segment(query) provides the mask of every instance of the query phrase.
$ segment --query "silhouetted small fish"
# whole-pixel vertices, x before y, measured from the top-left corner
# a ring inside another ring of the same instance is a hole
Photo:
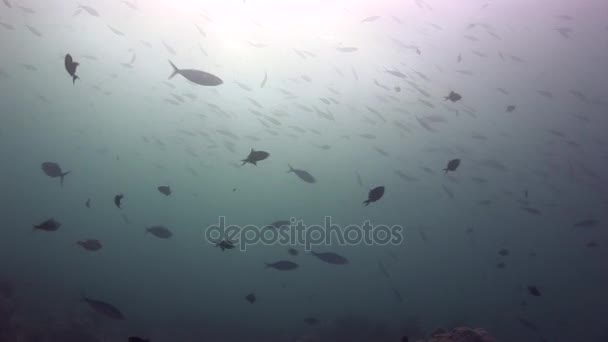
[[[383,197],[385,191],[385,187],[383,186],[378,186],[369,191],[367,200],[362,203],[366,206],[373,202],[377,201]]]
[[[498,254],[502,256],[506,256],[509,255],[509,250],[505,248],[503,248],[499,250]]]
[[[338,254],[332,252],[318,253],[311,251],[312,255],[327,263],[332,264],[340,265],[344,265],[349,263],[348,259]]]
[[[540,215],[543,213],[538,209],[530,207],[521,207],[521,209],[531,214],[536,215]]]
[[[160,186],[156,189],[158,189],[158,191],[166,196],[169,196],[172,192],[169,186]]]
[[[219,247],[223,251],[227,249],[229,250],[235,248],[234,244],[231,241],[223,240],[215,244],[216,248]]]
[[[284,271],[293,270],[299,267],[299,265],[293,262],[284,260],[283,260],[271,263],[266,263],[265,262],[266,268],[273,268],[277,270]]]
[[[308,172],[304,170],[296,169],[292,168],[288,163],[289,170],[286,172],[290,173],[292,172],[296,174],[299,178],[308,183],[315,183],[316,181],[314,177]]]
[[[114,205],[115,203],[116,207],[121,208],[121,202],[124,197],[124,195],[122,194],[116,194],[114,198]]]
[[[86,239],[88,240],[78,241],[76,243],[86,250],[91,251],[97,251],[101,249],[102,245],[100,241],[95,239]]]
[[[536,286],[531,285],[527,287],[529,294],[533,296],[541,296],[541,292],[539,290]]]
[[[303,321],[309,325],[317,325],[319,323],[319,319],[315,317],[309,316],[311,317],[306,317]]]
[[[252,304],[256,301],[256,297],[254,293],[249,293],[251,294],[248,294],[245,298],[248,302]]]
[[[444,100],[449,100],[452,102],[456,102],[462,99],[462,96],[459,94],[453,91],[451,91],[448,96],[444,97]]]
[[[204,86],[217,86],[223,84],[223,81],[218,77],[212,74],[203,71],[192,69],[178,69],[170,60],[169,62],[173,68],[173,73],[169,76],[169,80],[170,79],[179,74],[188,80],[196,84]]]
[[[12,8],[12,6],[10,2],[8,1],[10,0],[3,0],[4,4],[9,8]]]
[[[53,218],[50,218],[37,225],[33,226],[34,230],[40,230],[52,232],[53,231],[57,231],[61,225],[61,223],[60,223]]]
[[[264,78],[260,85],[260,88],[263,88],[265,85],[267,81],[267,73],[265,72]]]
[[[297,256],[299,254],[298,250],[297,250],[293,248],[289,248],[288,251],[289,254],[293,256]]]
[[[60,178],[60,184],[62,187],[63,183],[64,177],[65,176],[70,173],[70,171],[64,172],[62,170],[59,164],[58,164],[54,162],[45,162],[41,164],[41,168],[46,175],[52,178]]]
[[[500,269],[504,269],[506,266],[507,265],[503,262],[500,262],[496,264],[496,268]]]
[[[453,159],[449,161],[446,167],[446,168],[443,169],[445,172],[446,173],[450,171],[455,171],[459,166],[461,162],[461,160],[459,159]]]
[[[72,57],[70,54],[66,54],[64,62],[65,68],[68,73],[72,78],[73,80],[73,84],[75,84],[75,80],[80,78],[76,75],[76,70],[79,65],[80,64],[74,61],[73,61]]]
[[[150,342],[150,340],[135,336],[132,336],[128,338],[128,342]],[[126,3],[125,1],[122,2]]]
[[[109,303],[102,301],[88,298],[83,295],[82,300],[88,304],[95,312],[108,318],[119,320],[124,320],[125,318],[121,311],[113,305]]]
[[[594,248],[598,246],[598,243],[594,241],[589,241],[591,242],[586,243],[586,247],[590,248]]]
[[[85,206],[88,208],[90,208],[91,204],[91,202],[90,198],[85,202]]]
[[[394,89],[396,92],[400,92],[401,90],[402,89],[398,86],[395,86]]]
[[[354,52],[358,50],[358,48],[354,47],[337,47],[336,49],[341,52]]]
[[[574,227],[581,228],[588,228],[597,226],[600,223],[599,220],[593,219],[583,219],[585,220],[578,221],[573,224]]]
[[[252,148],[250,153],[246,159],[241,160],[243,163],[240,165],[245,165],[246,163],[250,163],[257,166],[257,162],[267,159],[269,157],[269,153],[264,151],[256,151]]]
[[[369,22],[373,22],[381,18],[381,16],[377,16],[377,15],[375,16],[369,16],[361,20],[361,23]]]
[[[85,11],[90,15],[97,17],[99,17],[100,16],[98,12],[98,11],[93,8],[89,6],[81,5],[80,6],[79,4],[78,9],[81,9]]]
[[[384,277],[385,276],[386,278],[390,278],[390,275],[386,269],[384,265],[381,261],[378,261],[378,268]]]
[[[508,105],[506,109],[506,111],[510,113],[514,111],[516,107],[513,105]]]
[[[150,233],[155,236],[162,239],[166,239],[171,238],[173,234],[172,233],[169,229],[162,225],[156,225],[154,226],[148,227],[146,228],[146,232]]]
[[[290,220],[278,220],[265,227],[268,227],[279,229],[285,227],[289,227],[290,223],[291,223]]]

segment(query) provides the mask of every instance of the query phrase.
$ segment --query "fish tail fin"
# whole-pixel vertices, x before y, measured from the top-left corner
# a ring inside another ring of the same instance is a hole
[[[171,79],[172,78],[180,72],[178,68],[169,60],[169,62],[173,69],[173,73],[170,75],[168,79]]]
[[[294,171],[293,167],[289,164],[288,163],[289,171],[288,169],[287,173],[293,172]]]
[[[445,173],[446,175],[448,172],[448,168],[444,168],[443,170]]]
[[[367,200],[363,202],[364,207],[365,206],[368,206],[371,201],[369,200]]]
[[[249,160],[245,159],[240,161],[242,161],[242,162],[241,166],[245,165],[248,161]]]
[[[63,186],[64,177],[71,172],[69,171],[65,172],[60,175],[60,185]]]
[[[75,75],[73,75],[73,84],[75,84],[75,81],[78,79],[80,79],[79,76]]]

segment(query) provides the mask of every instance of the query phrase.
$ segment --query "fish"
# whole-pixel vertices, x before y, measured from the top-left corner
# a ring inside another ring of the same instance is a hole
[[[173,78],[176,75],[180,75],[190,81],[196,84],[204,86],[217,86],[223,84],[223,80],[216,76],[212,74],[203,71],[192,69],[178,69],[170,60],[169,62],[173,69],[173,73],[169,77],[169,79]]]
[[[377,201],[383,197],[385,191],[385,187],[383,186],[378,186],[369,191],[367,200],[362,203],[366,206],[367,206],[371,203]]]
[[[449,95],[444,97],[444,100],[449,100],[452,102],[456,102],[462,99],[462,96],[459,94],[453,91],[452,91],[448,94]]]
[[[540,215],[543,213],[540,210],[532,207],[521,207],[521,209],[531,214],[536,215]]]
[[[382,262],[383,261],[378,261],[378,268],[383,276],[387,278],[390,278],[390,274],[388,272],[386,268]]]
[[[12,8],[12,6],[10,2],[8,1],[10,0],[3,0],[4,4],[9,8]]]
[[[150,340],[135,336],[131,336],[128,338],[128,342],[150,342]]]
[[[393,70],[385,69],[385,72],[390,74],[396,77],[401,78],[407,78],[407,76],[401,72],[397,70]]]
[[[97,17],[99,17],[100,16],[98,12],[98,11],[93,8],[89,6],[84,5],[80,5],[79,4],[78,9],[81,9],[85,11],[90,15]]]
[[[449,161],[447,165],[443,170],[446,174],[450,171],[455,171],[459,166],[461,162],[461,160],[459,159],[453,159]]]
[[[356,173],[356,178],[358,185],[362,187],[363,185],[362,179],[358,171],[354,172]]]
[[[115,203],[116,207],[121,208],[121,202],[124,197],[124,195],[122,194],[116,194],[114,198],[114,205]]]
[[[253,304],[256,300],[256,297],[254,293],[251,293],[246,296],[245,297],[245,301],[246,299],[249,303]]]
[[[535,323],[531,321],[521,317],[517,317],[519,323],[524,327],[532,331],[538,331],[539,329],[539,328]]]
[[[358,50],[358,48],[354,47],[336,47],[337,50],[341,52],[354,52]]]
[[[106,26],[115,34],[120,36],[124,36],[124,33],[117,29],[109,25]]]
[[[330,264],[341,265],[345,265],[349,263],[348,259],[338,254],[332,252],[318,253],[311,251],[310,253],[314,256],[318,258],[322,261]]]
[[[573,227],[582,228],[588,228],[597,226],[600,222],[599,220],[593,219],[585,219],[575,222],[573,225]]]
[[[151,226],[146,228],[145,231],[148,233],[150,233],[156,237],[162,239],[167,239],[171,238],[173,234],[169,229],[162,225],[154,225],[156,226]]]
[[[69,171],[63,172],[60,165],[58,163],[52,162],[44,162],[41,164],[41,168],[45,174],[49,177],[54,178],[60,178],[60,186],[63,186],[64,177],[71,172]]]
[[[288,254],[292,255],[293,256],[297,256],[299,254],[298,250],[297,250],[293,248],[288,248]]]
[[[100,241],[95,239],[86,239],[88,240],[78,241],[75,243],[80,246],[84,249],[88,251],[97,251],[101,249],[102,245]]]
[[[91,201],[89,197],[85,203],[85,206],[88,208],[90,208],[91,204]]]
[[[56,231],[61,227],[61,223],[57,221],[53,218],[50,218],[46,220],[37,225],[33,225],[33,230],[40,230],[50,232]]]
[[[266,227],[278,229],[285,227],[289,227],[291,223],[291,221],[289,220],[278,220],[274,222],[264,227]]]
[[[506,112],[510,113],[514,111],[515,111],[516,106],[514,105],[508,105],[506,108]]]
[[[317,325],[319,323],[319,319],[315,317],[309,316],[310,317],[306,317],[303,321],[309,325]]]
[[[509,250],[505,248],[503,248],[499,250],[498,254],[502,256],[506,256],[509,255]]]
[[[75,84],[75,81],[80,78],[76,74],[76,70],[80,63],[73,61],[72,55],[68,54],[65,57],[64,62],[65,68],[68,73],[72,78],[73,80],[73,84]]]
[[[369,16],[361,20],[361,23],[369,22],[373,22],[381,18],[381,16],[374,15],[376,16]]]
[[[157,188],[159,192],[165,195],[165,196],[169,196],[172,192],[169,186],[158,186]]]
[[[85,303],[89,305],[91,309],[97,313],[108,318],[116,320],[123,320],[126,318],[119,309],[113,305],[109,303],[100,300],[92,299],[82,295],[82,299]]]
[[[268,268],[272,268],[281,271],[287,271],[296,269],[300,266],[298,264],[293,262],[284,260],[280,260],[272,263],[265,263],[267,269]]]
[[[25,25],[26,28],[33,34],[38,37],[42,37],[42,33],[37,29],[29,25]]]
[[[246,159],[241,160],[242,162],[241,166],[247,164],[245,163],[250,163],[257,166],[257,162],[264,160],[268,158],[270,154],[268,152],[262,151],[256,151],[252,148],[250,152],[250,153]]]
[[[216,248],[219,247],[223,251],[227,249],[233,249],[235,248],[234,244],[230,241],[226,240],[221,240],[223,241],[218,242],[215,244]]]
[[[536,286],[531,285],[527,287],[528,292],[530,295],[538,297],[541,296],[541,292],[540,291]]]
[[[402,296],[398,290],[395,288],[393,287],[391,288],[394,296],[397,301],[403,303],[404,301]]]
[[[265,72],[264,78],[260,85],[260,88],[262,88],[266,85],[267,79],[267,73]]]
[[[294,172],[300,179],[308,183],[315,183],[316,181],[314,177],[308,172],[304,170],[297,169],[291,168],[293,167],[289,164],[288,163],[289,170],[286,172],[289,173]]]
[[[451,199],[454,199],[455,195],[454,194],[448,187],[443,184],[442,183],[442,187],[447,196]]]

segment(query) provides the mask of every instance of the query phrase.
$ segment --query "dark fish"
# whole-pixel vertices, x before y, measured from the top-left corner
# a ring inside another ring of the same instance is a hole
[[[510,113],[514,111],[516,107],[515,105],[508,105],[506,109],[506,111]]]
[[[132,336],[128,338],[128,342],[150,342],[150,340],[148,339],[141,338],[136,336]]]
[[[390,275],[386,269],[384,265],[381,261],[378,261],[378,267],[383,276],[387,277],[385,278],[390,278]]]
[[[383,197],[385,190],[384,186],[378,186],[369,191],[368,195],[368,199],[362,203],[366,206],[370,204],[370,203],[378,201],[379,199]]]
[[[121,202],[124,197],[124,195],[122,194],[116,194],[114,198],[114,204],[119,208],[121,208]]]
[[[289,254],[293,256],[297,256],[299,254],[298,250],[297,250],[293,248],[289,248],[288,251]]]
[[[260,83],[260,88],[263,88],[265,85],[267,81],[267,74],[265,71],[265,75],[263,80],[261,84]]]
[[[573,226],[579,228],[588,228],[597,226],[600,223],[599,220],[593,219],[585,219],[574,223]]]
[[[277,229],[284,228],[282,227],[287,227],[291,224],[290,220],[278,220],[265,227],[271,227]]]
[[[521,317],[517,317],[519,323],[524,327],[532,331],[538,331],[539,329],[539,327],[534,323],[533,322]]]
[[[399,291],[395,288],[394,287],[392,288],[393,294],[394,296],[397,301],[403,303],[404,301],[402,296]]]
[[[598,243],[594,241],[589,241],[591,242],[586,243],[586,247],[591,248],[593,248],[598,247]]]
[[[80,78],[76,75],[76,70],[79,65],[79,63],[73,61],[72,55],[68,54],[65,57],[64,62],[65,68],[66,70],[72,78],[73,80],[73,84],[75,84],[75,80]]]
[[[381,18],[381,16],[369,16],[361,20],[361,23],[370,22],[376,21],[377,20]]]
[[[398,86],[395,86],[394,89],[396,92],[400,92],[401,90],[402,89]]]
[[[10,0],[3,0],[4,3],[8,8],[12,8],[12,6],[9,1]]]
[[[459,166],[461,162],[461,160],[459,159],[453,159],[449,161],[446,167],[446,168],[443,169],[445,172],[446,173],[450,171],[455,171]]]
[[[538,209],[530,207],[521,207],[521,209],[531,214],[536,215],[540,215],[543,213]]]
[[[536,286],[530,285],[532,286],[528,286],[527,289],[530,295],[538,297],[541,296],[541,292],[539,290]]]
[[[254,293],[249,293],[251,294],[248,294],[245,298],[248,302],[252,304],[256,301],[256,297]]]
[[[59,164],[52,162],[45,162],[41,164],[41,168],[46,175],[52,178],[56,178],[59,177],[60,179],[60,184],[62,187],[63,183],[64,177],[65,176],[70,173],[70,171],[64,172],[62,170]]]
[[[344,265],[349,263],[348,259],[338,254],[332,252],[318,253],[311,251],[312,255],[327,263],[332,264],[340,265]]]
[[[119,320],[124,320],[125,318],[121,311],[113,305],[109,303],[102,301],[89,298],[82,296],[82,300],[88,304],[95,312],[108,318]]]
[[[269,153],[264,151],[256,151],[252,148],[251,151],[249,155],[246,159],[240,161],[244,162],[240,165],[245,165],[246,163],[250,163],[257,166],[257,162],[267,159],[269,157]]]
[[[188,80],[196,84],[204,86],[217,86],[223,84],[223,81],[218,77],[212,74],[203,71],[192,69],[178,69],[170,60],[169,62],[173,68],[173,73],[169,77],[169,79],[173,78],[174,76],[178,74],[182,76]]]
[[[88,208],[90,208],[91,202],[90,198],[85,202],[85,206]]]
[[[444,100],[449,100],[452,102],[456,102],[462,99],[462,96],[459,94],[453,91],[451,91],[448,96],[444,97]]]
[[[309,316],[311,317],[306,317],[303,321],[309,325],[317,325],[319,323],[319,319],[315,317]]]
[[[223,240],[219,242],[214,246],[219,247],[223,251],[227,249],[233,249],[235,248],[234,244],[231,241]]]
[[[34,225],[33,228],[35,230],[40,230],[52,232],[53,231],[57,231],[61,225],[61,223],[60,223],[53,218],[50,218],[37,225]]]
[[[499,250],[498,254],[502,256],[506,256],[509,255],[509,250],[505,248],[503,248]]]
[[[496,268],[500,269],[504,269],[506,266],[507,265],[503,262],[500,262],[496,264]]]
[[[173,234],[172,233],[169,229],[164,226],[160,225],[157,225],[149,227],[145,228],[146,232],[150,233],[155,236],[162,239],[166,239],[171,238]]]
[[[89,6],[81,5],[79,5],[78,8],[79,9],[85,10],[88,14],[93,16],[98,17],[100,16],[98,12],[98,11],[93,8]]]
[[[280,271],[284,271],[293,270],[299,267],[299,265],[293,262],[284,260],[283,260],[271,263],[264,263],[266,264],[266,268],[273,268]]]
[[[296,169],[292,168],[288,163],[289,170],[287,171],[288,173],[292,172],[296,174],[299,178],[308,183],[315,183],[316,181],[314,177],[308,172],[304,170]]]
[[[95,239],[86,239],[88,240],[81,241],[77,241],[78,246],[79,245],[86,250],[91,251],[97,251],[101,249],[102,245],[100,241]]]
[[[156,189],[158,189],[158,191],[166,196],[169,196],[172,192],[169,186],[160,186]]]
[[[358,48],[354,47],[337,47],[336,49],[341,52],[354,52],[358,50]]]

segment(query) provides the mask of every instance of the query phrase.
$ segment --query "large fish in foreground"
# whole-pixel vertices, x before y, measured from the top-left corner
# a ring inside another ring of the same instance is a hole
[[[68,54],[65,57],[64,62],[65,68],[69,75],[71,76],[73,80],[73,84],[75,84],[75,80],[80,78],[76,75],[76,70],[80,63],[73,61],[72,55]]]
[[[60,165],[58,163],[52,162],[45,162],[41,164],[41,168],[45,174],[49,177],[54,178],[60,178],[60,183],[61,187],[63,185],[63,181],[65,176],[71,172],[69,171],[63,172]]]
[[[170,60],[169,62],[173,68],[173,73],[169,77],[169,79],[173,78],[174,76],[178,74],[182,76],[188,80],[196,84],[204,86],[217,86],[223,84],[223,80],[216,76],[212,74],[203,71],[192,69],[178,69]]]

